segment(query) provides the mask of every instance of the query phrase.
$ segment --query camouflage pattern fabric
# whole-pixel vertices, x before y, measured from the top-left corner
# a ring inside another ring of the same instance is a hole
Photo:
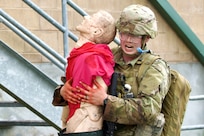
[[[162,107],[162,113],[164,114],[165,118],[165,123],[164,128],[162,132],[162,136],[180,136],[181,126],[182,126],[183,120],[185,114],[187,103],[189,99],[190,91],[191,93],[191,88],[189,83],[181,74],[176,71],[171,69],[170,71],[171,73],[171,84],[168,92],[163,102]],[[146,55],[145,61],[144,63],[146,64],[141,65],[138,76],[139,78],[143,78],[147,69],[155,60],[160,59],[160,56]]]
[[[116,26],[120,33],[127,33],[132,34],[138,36],[145,35],[149,35],[152,39],[156,37],[157,33],[157,23],[156,18],[154,14],[149,8],[142,5],[130,5],[123,10],[118,21],[117,20]]]
[[[166,122],[164,128],[163,133],[162,131],[162,136],[180,136],[181,127],[183,122],[183,119],[185,114],[187,103],[189,99],[190,91],[191,93],[191,88],[189,82],[180,74],[176,71],[175,70],[171,70],[171,85],[163,104],[162,112],[164,113]]]
[[[124,64],[122,58],[122,51],[119,47],[115,53],[114,51],[115,60],[116,64],[115,71],[120,72],[124,74],[126,78],[126,82],[132,87],[131,91],[134,95],[134,98],[122,99],[114,96],[110,96],[105,109],[104,118],[105,120],[115,122],[119,124],[124,124],[122,128],[116,130],[115,135],[118,136],[136,136],[139,131],[147,136],[154,136],[151,134],[144,134],[145,130],[149,132],[154,132],[158,125],[162,125],[158,128],[162,129],[163,128],[162,124],[163,118],[159,119],[160,114],[163,100],[168,90],[170,82],[170,72],[168,67],[164,61],[160,60],[156,61],[150,66],[142,80],[138,83],[138,72],[140,67],[143,62],[144,55],[142,55],[128,64]],[[120,81],[118,81],[117,92],[119,97],[123,97],[125,93]]]

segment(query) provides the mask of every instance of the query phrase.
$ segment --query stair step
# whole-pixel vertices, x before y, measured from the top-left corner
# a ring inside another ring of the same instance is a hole
[[[16,101],[1,101],[0,103],[0,107],[24,107],[22,104]]]
[[[0,71],[0,73],[6,73],[4,74],[0,74],[0,91],[2,90],[12,97],[28,109],[38,116],[44,121],[48,122],[51,125],[58,130],[60,130],[61,120],[60,122],[59,116],[62,112],[62,108],[61,107],[53,106],[52,103],[53,96],[53,92],[58,83],[54,81],[48,76],[38,68],[31,63],[26,60],[26,59],[16,52],[14,50],[4,43],[0,41],[0,53],[3,58],[1,58]],[[33,120],[35,119],[30,119]]]
[[[9,120],[0,120],[0,127],[3,126],[3,127],[10,126],[49,126],[51,125],[45,122],[45,121],[29,120],[23,120],[25,121],[19,120],[13,120],[15,121]],[[0,107],[25,107],[22,104],[16,101],[1,101],[0,103]]]
[[[49,124],[43,121],[30,120],[20,121],[19,120],[11,121],[10,120],[8,121],[4,120],[6,121],[2,121],[1,119],[0,123],[0,127],[3,126],[3,127],[10,126],[51,126]]]

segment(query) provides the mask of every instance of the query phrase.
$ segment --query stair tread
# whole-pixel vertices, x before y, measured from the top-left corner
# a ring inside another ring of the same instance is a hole
[[[47,122],[43,121],[33,120],[0,120],[0,126],[50,126]]]
[[[0,107],[24,107],[22,104],[16,101],[0,101]]]

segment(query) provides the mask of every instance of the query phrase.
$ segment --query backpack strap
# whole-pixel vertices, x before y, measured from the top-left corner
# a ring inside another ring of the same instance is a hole
[[[138,80],[139,82],[142,81],[142,80],[146,73],[149,68],[156,60],[162,58],[158,55],[157,55],[149,53],[145,53],[141,59],[142,59],[141,65],[138,72]]]

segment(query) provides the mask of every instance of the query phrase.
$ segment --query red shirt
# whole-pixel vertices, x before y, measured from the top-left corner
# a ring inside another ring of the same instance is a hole
[[[93,80],[95,80],[96,76],[98,76],[102,77],[102,78],[108,87],[110,85],[111,77],[114,71],[113,67],[115,63],[114,62],[112,53],[109,47],[105,44],[95,44],[87,42],[79,48],[75,48],[71,51],[70,56],[67,60],[68,60],[68,65],[66,71],[66,80],[69,80],[72,76],[73,80],[72,86],[74,87],[78,86],[82,87],[79,83],[80,80],[90,86],[93,86]],[[73,115],[76,109],[80,107],[80,104],[72,104],[68,103],[69,105],[69,114],[68,119]]]

